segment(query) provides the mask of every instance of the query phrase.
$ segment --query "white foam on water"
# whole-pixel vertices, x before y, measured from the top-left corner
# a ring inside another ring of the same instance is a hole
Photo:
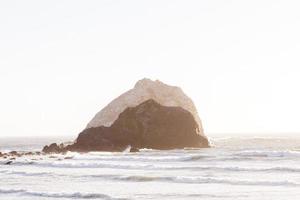
[[[16,157],[10,165],[4,165],[9,159],[0,158],[0,175],[1,179],[0,184],[0,199],[20,199],[20,197],[38,199],[118,199],[115,197],[124,197],[132,199],[191,199],[195,200],[203,198],[209,200],[218,199],[251,200],[262,199],[261,193],[264,193],[265,199],[295,199],[299,196],[300,180],[298,175],[300,171],[300,152],[296,150],[297,143],[289,146],[287,141],[281,148],[271,147],[270,139],[256,138],[250,141],[233,139],[219,140],[218,143],[223,142],[227,144],[208,149],[177,149],[169,151],[161,151],[149,149],[144,149],[139,152],[132,153],[128,150],[124,152],[101,152],[79,153],[69,152],[64,155],[60,154]],[[244,144],[254,145],[257,141],[260,145],[267,142],[268,146],[250,147]],[[234,147],[227,148],[226,145],[236,143]],[[68,185],[67,193],[63,188]],[[46,189],[51,187],[51,192]],[[280,142],[276,141],[276,146]]]
[[[125,198],[114,198],[110,196],[105,194],[95,193],[82,193],[78,192],[74,193],[65,193],[61,192],[61,193],[50,192],[46,192],[30,191],[22,189],[0,189],[0,194],[16,194],[20,196],[28,196],[43,197],[56,198],[60,199],[63,198],[82,199],[94,199],[113,200],[125,200]]]

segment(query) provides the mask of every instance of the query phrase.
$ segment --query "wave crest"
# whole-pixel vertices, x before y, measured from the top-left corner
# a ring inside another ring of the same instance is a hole
[[[0,189],[0,194],[13,194],[22,195],[39,197],[58,198],[64,198],[83,199],[94,199],[113,200],[126,200],[126,198],[115,198],[108,196],[110,195],[95,193],[82,193],[78,192],[74,193],[61,193],[47,192],[43,192],[31,191],[20,189]]]
[[[292,186],[290,187],[300,186],[300,184],[298,183],[293,182],[289,181],[258,181],[246,180],[242,180],[236,179],[238,180],[228,179],[219,178],[199,177],[167,177],[143,176],[122,176],[106,175],[104,176],[98,176],[98,178],[109,178],[113,180],[122,181],[144,182],[156,181],[159,182],[181,183],[190,184],[217,184],[238,185],[245,185],[249,186],[253,185],[268,186]]]

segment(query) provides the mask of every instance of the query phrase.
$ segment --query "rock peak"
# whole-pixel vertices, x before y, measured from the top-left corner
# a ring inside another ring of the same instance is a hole
[[[163,84],[162,82],[158,80],[154,81],[148,78],[144,78],[136,82],[135,87],[133,88],[145,87],[149,87],[155,85]]]
[[[179,87],[168,85],[158,80],[154,81],[147,78],[145,78],[140,80],[135,84],[134,88],[126,92],[114,100],[110,103],[98,113],[96,115],[88,124],[86,128],[105,126],[111,126],[118,117],[126,108],[130,107],[134,107],[150,99],[152,99],[158,103],[163,106],[174,107],[181,107],[186,110],[190,112],[194,117],[199,127],[199,134],[204,135],[201,121],[198,115],[197,110],[193,102]]]

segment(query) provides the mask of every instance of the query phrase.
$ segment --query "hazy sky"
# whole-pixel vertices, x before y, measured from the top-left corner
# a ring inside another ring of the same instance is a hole
[[[59,135],[75,135],[83,129],[91,118],[104,106],[117,96],[134,86],[137,80],[147,77],[180,86],[194,101],[202,119],[205,131],[209,135],[215,133],[249,133],[253,132],[257,135],[269,132],[300,132],[300,2],[285,0],[222,0],[152,0],[147,1],[143,0],[127,1],[123,0],[81,1],[76,0],[22,1],[0,1],[0,136]]]

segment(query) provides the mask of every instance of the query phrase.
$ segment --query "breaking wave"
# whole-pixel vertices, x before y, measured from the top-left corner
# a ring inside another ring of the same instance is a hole
[[[33,163],[21,162],[17,162],[14,164],[19,166],[26,165],[33,165],[38,167],[49,168],[70,168],[79,169],[92,168],[90,169],[97,168],[113,169],[136,170],[179,170],[202,171],[210,171],[233,172],[278,172],[283,173],[281,172],[292,173],[300,173],[300,167],[279,166],[271,167],[251,167],[229,166],[214,166],[202,164],[203,165],[185,165],[183,164],[174,166],[170,165],[159,164],[137,163],[129,164],[131,163],[118,163],[110,162],[112,163],[94,162],[85,162],[73,161],[71,162],[37,162]],[[5,171],[0,171],[1,173],[17,175],[30,176],[44,176],[51,175],[52,172],[39,172],[17,171],[13,171],[3,170]]]
[[[287,158],[300,158],[300,152],[298,151],[290,151],[292,150],[281,151],[263,150],[257,150],[255,151],[251,150],[248,150],[244,151],[238,152],[232,155],[236,156],[240,156],[255,157],[270,157],[275,158],[277,157],[282,158],[286,157]]]
[[[1,174],[13,175],[24,176],[39,176],[37,177],[44,176],[49,176],[53,174],[50,172],[32,172],[22,171],[18,171],[2,170],[4,171],[0,171]]]
[[[60,193],[44,192],[30,191],[22,189],[0,189],[0,194],[11,194],[22,195],[39,197],[58,198],[58,199],[63,198],[83,199],[94,199],[113,200],[125,200],[125,198],[115,198],[111,197],[108,195],[96,193],[82,193],[78,192],[74,193]]]
[[[197,177],[167,177],[143,176],[123,176],[109,175],[105,175],[103,176],[93,176],[95,177],[108,179],[120,181],[125,181],[144,182],[148,182],[152,181],[163,182],[177,183],[194,184],[219,184],[240,185],[248,185],[248,186],[252,185],[257,186],[257,185],[262,186],[300,186],[300,184],[298,183],[293,182],[289,181],[259,181],[245,180],[241,180],[225,179],[219,178]]]

